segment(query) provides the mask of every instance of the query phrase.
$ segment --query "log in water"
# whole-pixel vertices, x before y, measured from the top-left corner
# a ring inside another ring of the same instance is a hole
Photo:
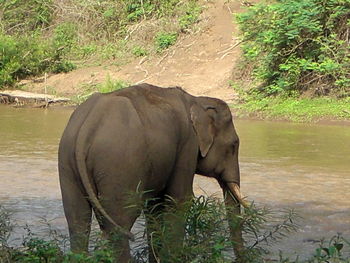
[[[2,90],[4,91],[0,91],[0,104],[13,104],[16,106],[20,106],[29,105],[35,107],[47,107],[51,104],[56,103],[65,103],[70,101],[70,99],[62,97],[57,97],[52,95],[46,94],[33,93],[25,91],[17,90]]]

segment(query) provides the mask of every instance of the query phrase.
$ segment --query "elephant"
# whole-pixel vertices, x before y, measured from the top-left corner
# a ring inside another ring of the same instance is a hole
[[[130,230],[141,211],[131,211],[126,208],[127,192],[142,191],[148,193],[145,197],[164,202],[166,196],[180,204],[193,197],[193,182],[195,174],[215,178],[223,190],[226,205],[233,208],[228,210],[228,216],[240,213],[242,205],[247,206],[240,191],[240,173],[238,157],[239,147],[239,139],[235,130],[230,109],[224,101],[215,98],[191,95],[179,87],[163,88],[144,83],[108,93],[96,93],[75,109],[68,122],[60,141],[58,158],[59,176],[64,210],[69,230],[71,248],[72,252],[87,252],[92,212],[93,210],[102,231],[108,238],[116,231],[124,237],[118,241],[118,248],[122,250],[117,262],[130,262],[131,258],[128,240],[134,238]],[[244,248],[241,227],[231,227],[231,237],[233,241],[235,254],[239,258]],[[153,254],[149,253],[149,262],[157,262]],[[180,233],[178,243],[184,240]]]

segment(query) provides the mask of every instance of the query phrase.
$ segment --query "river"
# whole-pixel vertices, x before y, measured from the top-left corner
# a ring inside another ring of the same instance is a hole
[[[350,241],[350,126],[307,124],[244,120],[236,120],[235,125],[241,141],[240,156],[242,192],[258,206],[267,206],[279,211],[285,208],[295,209],[302,218],[299,222],[300,229],[272,247],[273,251],[283,250],[289,257],[298,254],[307,257],[315,248],[314,242],[323,238],[329,238],[339,232]],[[57,168],[57,150],[60,137],[73,109],[20,109],[0,105],[0,204],[11,211],[13,220],[17,226],[11,240],[14,244],[20,241],[24,233],[23,226],[27,225],[35,234],[44,235],[51,227],[65,234],[67,230],[60,197]],[[209,195],[221,192],[218,185],[212,180],[196,175],[194,190],[198,195],[205,191]]]

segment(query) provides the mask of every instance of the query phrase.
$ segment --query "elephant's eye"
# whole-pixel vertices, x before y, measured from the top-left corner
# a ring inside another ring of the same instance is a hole
[[[236,145],[234,143],[232,146],[233,153],[235,151],[236,147]]]
[[[237,140],[235,141],[234,142],[232,146],[234,152],[236,148],[237,147],[239,146],[239,140]]]

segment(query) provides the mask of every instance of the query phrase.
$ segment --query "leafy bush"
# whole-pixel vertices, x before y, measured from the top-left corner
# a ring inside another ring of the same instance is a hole
[[[0,247],[5,246],[6,246],[7,242],[13,227],[11,224],[10,219],[10,213],[2,206],[0,206]]]
[[[94,92],[106,93],[118,90],[125,88],[129,86],[129,83],[126,82],[122,80],[119,80],[113,79],[108,75],[106,79],[103,83],[83,85],[82,87],[83,91],[78,95],[72,98],[72,101],[76,104],[80,104],[90,97]]]
[[[13,84],[18,80],[30,76],[34,76],[46,72],[66,72],[74,68],[74,65],[63,58],[64,50],[55,47],[55,44],[48,40],[46,42],[38,36],[26,37],[28,36],[18,37],[13,37],[0,34],[0,87]]]
[[[128,12],[127,19],[130,21],[137,21],[153,13],[154,11],[155,6],[153,5],[152,5],[151,1],[144,1],[143,3],[140,1],[136,1],[124,0],[124,1],[126,8],[127,14]]]
[[[309,89],[313,90],[316,95],[323,95],[331,92],[349,94],[350,74],[349,32],[350,0],[330,0],[326,1],[314,0],[282,0],[271,4],[259,3],[252,7],[245,13],[238,15],[238,19],[243,35],[243,49],[246,62],[253,65],[253,74],[256,79],[261,82],[260,91],[268,95],[294,91],[302,92]]]
[[[59,262],[60,258],[62,258],[62,253],[59,247],[55,242],[51,241],[47,241],[34,237],[24,241],[24,245],[25,249],[19,253],[16,253],[13,258],[15,262]]]
[[[76,27],[73,23],[65,22],[67,23],[62,23],[57,26],[54,30],[53,39],[54,44],[56,48],[65,51],[70,51],[70,49],[76,44],[77,38],[77,34]]]
[[[122,89],[128,86],[128,83],[124,82],[126,81],[118,80],[114,80],[109,76],[107,76],[107,78],[105,82],[101,84],[97,85],[97,91],[102,93],[106,93]]]
[[[315,249],[314,254],[311,258],[303,261],[298,260],[290,260],[289,258],[285,258],[281,257],[280,260],[281,263],[299,263],[303,262],[308,263],[346,263],[350,262],[349,254],[347,257],[345,251],[350,244],[345,238],[339,235],[335,235],[331,239],[327,241],[325,240],[321,240],[318,248]]]
[[[316,260],[320,261],[324,261],[326,262],[332,260],[346,260],[346,258],[342,256],[342,251],[344,247],[344,244],[349,244],[349,242],[342,237],[338,235],[333,237],[327,242],[323,240],[322,240],[319,248],[317,248],[315,252],[316,252],[314,256]]]
[[[184,15],[183,15],[179,18],[179,22],[180,28],[182,32],[187,32],[191,25],[199,21],[199,16],[202,10],[200,6],[199,6],[194,2],[189,2]]]
[[[158,52],[163,50],[166,49],[171,46],[176,42],[178,35],[176,32],[161,32],[157,34],[155,39]]]
[[[147,227],[152,229],[152,253],[162,262],[177,263],[188,262],[219,263],[232,262],[234,257],[232,249],[232,241],[230,236],[229,225],[242,226],[246,242],[246,247],[244,254],[245,262],[262,262],[262,256],[266,253],[266,249],[262,247],[262,244],[268,242],[275,242],[279,240],[287,233],[294,231],[297,225],[294,220],[297,219],[297,215],[292,211],[288,211],[277,218],[272,212],[267,209],[258,209],[253,205],[249,208],[245,209],[244,213],[231,218],[229,222],[226,217],[226,207],[222,200],[209,197],[200,196],[195,198],[190,202],[180,207],[170,200],[163,209],[166,213],[154,213],[150,215],[149,211],[153,211],[157,209],[159,205],[145,210],[146,217],[148,218]],[[173,239],[178,233],[177,226],[185,221],[185,236],[183,244],[178,245]],[[141,259],[147,252],[143,251],[148,248],[144,246],[137,255],[139,262],[146,263]],[[171,221],[171,225],[163,222],[164,218],[171,218],[176,219]],[[274,221],[275,225],[270,223]]]
[[[144,47],[140,46],[135,46],[132,50],[133,55],[137,57],[141,57],[147,55],[148,53],[148,52]]]
[[[150,226],[154,231],[152,235],[152,250],[161,262],[168,262],[172,263],[181,262],[220,263],[233,262],[232,246],[227,228],[228,224],[225,218],[226,209],[221,200],[200,196],[180,209],[174,210],[172,206],[166,207],[166,216],[185,217],[186,226],[184,243],[175,250],[170,251],[166,245],[170,242],[167,231],[175,225],[160,224],[160,214],[156,214],[150,218]],[[45,240],[37,237],[31,231],[24,238],[23,247],[10,247],[7,243],[7,238],[1,240],[0,251],[0,262],[6,262],[10,263],[21,262],[52,263],[86,263],[98,263],[102,262],[109,263],[114,262],[114,250],[110,243],[98,237],[94,243],[96,247],[88,254],[77,254],[70,252],[65,254],[60,250],[67,237],[59,239],[51,232]],[[264,256],[267,252],[268,246],[261,247],[263,243],[278,242],[282,237],[287,238],[290,231],[295,229],[296,214],[288,210],[283,216],[278,218],[270,211],[266,209],[261,209],[251,206],[242,216],[238,218],[243,227],[246,243],[246,262],[266,262]],[[280,263],[317,263],[330,262],[345,263],[350,261],[346,253],[350,247],[350,242],[340,236],[336,236],[327,241],[323,240],[314,251],[314,255],[309,259],[301,260],[297,258],[293,260],[280,256]],[[140,240],[135,257],[135,263],[147,263],[148,246],[143,241],[144,233],[139,233]],[[9,219],[8,212],[0,207],[0,233],[9,233]],[[160,243],[165,249],[160,251]],[[142,207],[144,203],[135,204]],[[152,210],[157,207],[148,207]],[[277,218],[280,222],[275,223]]]
[[[141,1],[127,0],[82,1],[30,0],[0,0],[0,90],[5,85],[13,85],[18,81],[29,76],[33,76],[47,72],[67,72],[75,68],[71,60],[78,61],[87,59],[91,56],[95,56],[99,61],[104,60],[113,60],[119,65],[127,62],[130,55],[141,56],[164,49],[175,43],[179,31],[187,31],[190,26],[197,21],[200,11],[196,0],[183,1],[179,0],[145,0]],[[175,33],[159,34],[154,42],[156,33],[162,31]],[[151,29],[145,26],[146,22],[152,25]]]
[[[77,52],[79,56],[83,58],[88,57],[96,53],[98,49],[98,47],[97,45],[92,43],[93,44],[89,44],[83,45],[79,48]]]

